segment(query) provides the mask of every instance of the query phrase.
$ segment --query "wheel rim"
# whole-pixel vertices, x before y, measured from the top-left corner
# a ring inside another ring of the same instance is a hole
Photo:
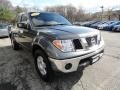
[[[37,59],[37,65],[39,70],[42,75],[46,75],[47,71],[46,70],[46,65],[43,60],[44,60],[42,56],[38,56]]]

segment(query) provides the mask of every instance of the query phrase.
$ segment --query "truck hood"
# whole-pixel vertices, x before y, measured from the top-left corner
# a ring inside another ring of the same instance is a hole
[[[65,38],[75,38],[82,37],[86,35],[88,36],[89,35],[98,34],[99,31],[95,29],[85,27],[79,26],[69,26],[63,25],[65,26],[61,25],[62,26],[51,26],[46,28],[46,30],[39,30],[50,35],[60,38],[64,39]]]

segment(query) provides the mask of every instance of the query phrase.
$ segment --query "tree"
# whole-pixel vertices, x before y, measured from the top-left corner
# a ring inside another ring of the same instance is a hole
[[[64,6],[58,6],[48,7],[47,6],[45,10],[51,12],[56,12],[64,16],[73,22],[75,21],[79,21],[82,20],[82,19],[85,15],[84,10],[82,8],[76,9],[74,6],[70,5],[66,5]]]
[[[11,1],[5,0],[0,0],[0,7],[12,9],[13,8],[11,3],[9,2]]]
[[[108,8],[107,12],[106,10],[106,15],[109,21],[110,20],[115,16],[113,9],[114,11],[114,8],[113,8]]]
[[[17,6],[16,5],[14,12],[15,10],[16,14],[21,13],[23,11],[21,7]]]
[[[12,4],[11,5],[10,1],[6,0],[0,0],[0,21],[8,21],[9,22],[14,19],[15,15],[12,9],[13,9]]]
[[[87,14],[85,14],[84,9],[83,11],[82,7],[79,7],[79,8],[76,13],[75,17],[75,21],[83,21],[87,18]]]
[[[0,20],[5,21],[9,21],[9,22],[14,19],[15,15],[14,12],[6,8],[0,8]]]

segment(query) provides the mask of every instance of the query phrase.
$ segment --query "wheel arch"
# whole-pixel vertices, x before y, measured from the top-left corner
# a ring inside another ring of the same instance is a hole
[[[40,49],[42,52],[43,50],[43,52],[47,57],[48,55],[47,54],[41,46],[37,44],[34,44],[32,48],[32,53],[33,57],[34,55],[35,50]]]

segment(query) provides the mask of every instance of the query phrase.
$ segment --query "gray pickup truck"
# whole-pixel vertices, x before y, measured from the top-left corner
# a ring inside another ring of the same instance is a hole
[[[29,12],[25,13],[22,13],[17,16],[15,29],[11,30],[10,36],[12,45],[12,46],[14,50],[18,50],[20,46],[24,46],[23,47],[28,49],[32,54],[34,58],[34,61],[36,69],[38,73],[41,77],[43,80],[48,81],[52,79],[53,77],[54,71],[58,72],[67,73],[77,71],[77,69],[81,67],[80,66],[88,64],[90,65],[94,63],[99,60],[102,56],[104,52],[104,42],[102,37],[100,31],[99,31],[95,29],[85,27],[72,25],[69,21],[62,16],[56,13],[48,12]]]

